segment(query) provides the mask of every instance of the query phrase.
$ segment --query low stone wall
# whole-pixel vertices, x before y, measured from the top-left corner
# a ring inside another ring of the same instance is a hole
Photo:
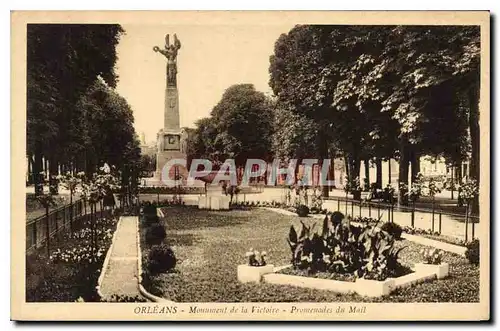
[[[198,199],[198,208],[200,209],[217,210],[229,210],[229,206],[230,198],[227,196],[220,195],[222,196],[200,196]]]
[[[356,293],[363,296],[374,297],[378,297],[388,295],[398,288],[402,288],[412,286],[419,283],[447,277],[449,272],[449,266],[446,262],[439,265],[419,264],[415,265],[415,272],[398,278],[389,278],[383,281],[370,280],[364,279],[358,279],[354,282],[325,279],[283,274],[277,273],[277,271],[287,267],[275,268],[271,265],[262,267],[254,267],[246,265],[238,265],[237,270],[238,280],[243,283],[253,282],[258,283],[263,282],[272,284],[293,286],[314,289],[332,291],[340,293]]]

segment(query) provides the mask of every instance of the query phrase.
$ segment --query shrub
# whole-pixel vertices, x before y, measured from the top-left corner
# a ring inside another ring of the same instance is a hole
[[[465,254],[466,257],[472,265],[479,265],[480,259],[480,250],[479,241],[478,239],[474,239],[466,245],[467,248]]]
[[[332,213],[331,217],[331,221],[333,226],[336,226],[342,223],[343,219],[345,218],[344,214],[338,211],[336,211]]]
[[[173,251],[168,245],[164,244],[160,244],[152,247],[148,255],[148,267],[149,271],[153,274],[164,273],[170,271],[175,268],[177,260]]]
[[[160,222],[159,217],[156,215],[149,215],[144,217],[144,224],[147,226],[151,226],[149,225],[155,224]]]
[[[156,223],[154,223],[149,226],[146,231],[145,238],[147,244],[152,245],[156,245],[161,244],[166,237],[166,233],[165,228],[162,224]]]
[[[403,231],[402,227],[398,224],[393,222],[386,222],[381,226],[381,230],[388,232],[391,235],[397,240],[401,239],[401,235]]]
[[[297,208],[297,215],[300,217],[304,217],[308,216],[309,212],[309,208],[307,206],[303,205],[299,205]]]
[[[420,252],[424,260],[424,263],[428,264],[432,264],[436,265],[441,264],[443,256],[443,251],[435,248],[422,248]]]
[[[342,223],[343,215],[339,213],[332,216],[329,221],[328,215],[323,221],[322,229],[320,233],[313,231],[313,227],[308,226],[301,221],[301,228],[298,233],[292,225],[287,239],[292,255],[291,262],[295,268],[305,270],[309,273],[326,272],[355,275],[354,277],[378,280],[383,280],[389,277],[397,277],[408,271],[398,261],[398,254],[403,248],[396,249],[394,237],[383,231],[376,231],[375,226],[364,225],[360,227]]]
[[[267,253],[264,251],[260,252],[253,249],[254,248],[249,248],[251,249],[244,255],[247,257],[249,266],[264,266],[268,263],[266,263],[266,259]]]
[[[156,208],[157,208],[156,206],[149,203],[147,203],[143,208],[143,213],[145,217],[152,216],[156,216],[157,213]]]

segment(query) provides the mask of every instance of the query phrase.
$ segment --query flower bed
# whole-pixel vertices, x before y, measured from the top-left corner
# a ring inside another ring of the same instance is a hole
[[[237,278],[236,265],[244,263],[243,256],[250,246],[267,252],[266,263],[278,266],[290,264],[290,249],[283,237],[290,230],[290,223],[300,227],[300,218],[270,212],[264,209],[221,211],[207,211],[178,207],[165,208],[167,235],[166,242],[172,247],[177,258],[177,264],[174,272],[156,275],[148,275],[143,280],[144,288],[154,295],[178,302],[479,302],[479,268],[469,263],[466,258],[447,252],[443,253],[443,262],[448,263],[450,275],[445,279],[432,281],[396,289],[390,296],[380,297],[364,297],[357,294],[336,292],[265,283],[240,283]],[[411,267],[422,261],[420,250],[426,247],[403,239],[394,243],[396,249],[406,246],[398,255],[402,266]],[[302,219],[308,225],[318,221],[312,218]],[[147,248],[143,248],[143,262],[147,263]]]
[[[356,276],[352,274],[344,274],[324,272],[319,272],[311,274],[306,270],[294,269],[292,266],[287,268],[283,269],[276,273],[289,275],[318,278],[321,279],[327,279],[348,282],[356,282]]]
[[[26,257],[26,302],[72,302],[80,298],[85,301],[99,301],[100,299],[95,289],[106,253],[111,243],[112,235],[116,229],[117,219],[110,216],[109,211],[105,218],[95,220],[95,234],[96,244],[92,244],[92,234],[89,230],[92,223],[88,220],[81,223],[81,228],[77,229],[71,238],[68,233],[60,237],[56,245],[55,239],[49,258],[44,248]]]
[[[443,279],[447,274],[448,269],[432,268],[432,264],[440,264],[442,257],[442,251],[422,249],[421,255],[429,265],[420,266],[419,270],[416,275],[411,275],[411,270],[401,264],[398,260],[398,254],[406,247],[395,248],[396,239],[401,233],[401,228],[396,229],[384,226],[378,229],[377,224],[371,225],[365,223],[360,225],[351,225],[349,219],[345,219],[343,213],[337,212],[324,218],[320,231],[314,231],[314,225],[307,225],[301,220],[301,231],[297,232],[294,226],[290,228],[287,240],[291,250],[291,261],[293,268],[282,269],[280,273],[274,274],[273,270],[261,270],[255,262],[255,258],[253,254],[247,266],[242,265],[238,266],[238,280],[246,279],[248,275],[255,275],[252,280],[258,283],[261,279],[269,283],[328,290],[344,293],[354,292],[368,296],[379,296],[386,295],[396,288],[396,283],[402,286],[429,279],[438,275]]]
[[[443,251],[432,248],[421,248],[420,253],[425,262],[415,264],[414,268],[414,272],[408,268],[398,268],[399,274],[392,273],[392,277],[388,277],[376,279],[362,278],[358,277],[358,271],[354,274],[322,271],[316,271],[312,268],[303,269],[299,269],[300,265],[295,264],[293,267],[277,268],[279,272],[272,269],[266,270],[259,270],[260,268],[249,265],[238,265],[238,279],[256,282],[262,281],[267,283],[283,285],[289,285],[311,289],[315,289],[332,291],[340,293],[357,293],[364,296],[373,297],[378,297],[388,295],[399,288],[405,288],[436,279],[445,279],[449,274],[449,263],[442,263]]]

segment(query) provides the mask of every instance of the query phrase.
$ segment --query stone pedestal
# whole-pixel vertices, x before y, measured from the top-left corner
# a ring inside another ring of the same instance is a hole
[[[178,91],[177,87],[167,87],[165,91],[164,117],[164,126],[165,130],[179,131],[180,127],[179,104],[179,98]]]
[[[257,266],[241,265],[237,265],[237,278],[239,282],[244,283],[252,282],[259,283],[261,280],[263,275],[275,272],[274,271],[274,265]]]
[[[369,280],[361,278],[357,278],[355,284],[357,293],[363,296],[373,297],[377,297],[387,295],[389,295],[395,287],[395,283],[394,279],[388,279],[384,281]]]
[[[200,196],[198,199],[198,207],[199,209],[220,210],[229,210],[229,201],[230,201],[229,197],[225,196],[217,196],[213,195],[215,196]]]
[[[431,264],[422,263],[419,263],[415,264],[415,272],[418,274],[435,274],[437,278],[437,279],[441,279],[446,278],[449,274],[449,264],[447,263],[442,263],[437,265]]]

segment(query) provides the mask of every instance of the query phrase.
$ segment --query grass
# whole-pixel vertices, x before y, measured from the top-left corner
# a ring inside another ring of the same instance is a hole
[[[206,211],[185,207],[171,207],[162,209],[166,216],[164,220],[167,232],[166,242],[172,246],[178,261],[175,272],[147,277],[144,285],[153,294],[178,302],[347,302],[479,302],[479,268],[469,264],[465,258],[449,253],[444,253],[444,261],[450,263],[450,278],[438,280],[397,291],[389,296],[380,298],[368,298],[353,294],[340,294],[334,292],[268,284],[242,284],[237,281],[236,270],[237,265],[246,263],[244,254],[250,248],[268,251],[268,263],[278,266],[289,264],[290,254],[286,239],[290,225],[300,225],[299,217],[287,216],[260,209],[224,211]],[[423,246],[403,240],[396,245],[409,246],[400,253],[402,264],[412,266],[416,262],[420,262],[419,251]],[[143,240],[143,261],[149,251]],[[309,217],[303,220],[309,224],[318,221]]]

